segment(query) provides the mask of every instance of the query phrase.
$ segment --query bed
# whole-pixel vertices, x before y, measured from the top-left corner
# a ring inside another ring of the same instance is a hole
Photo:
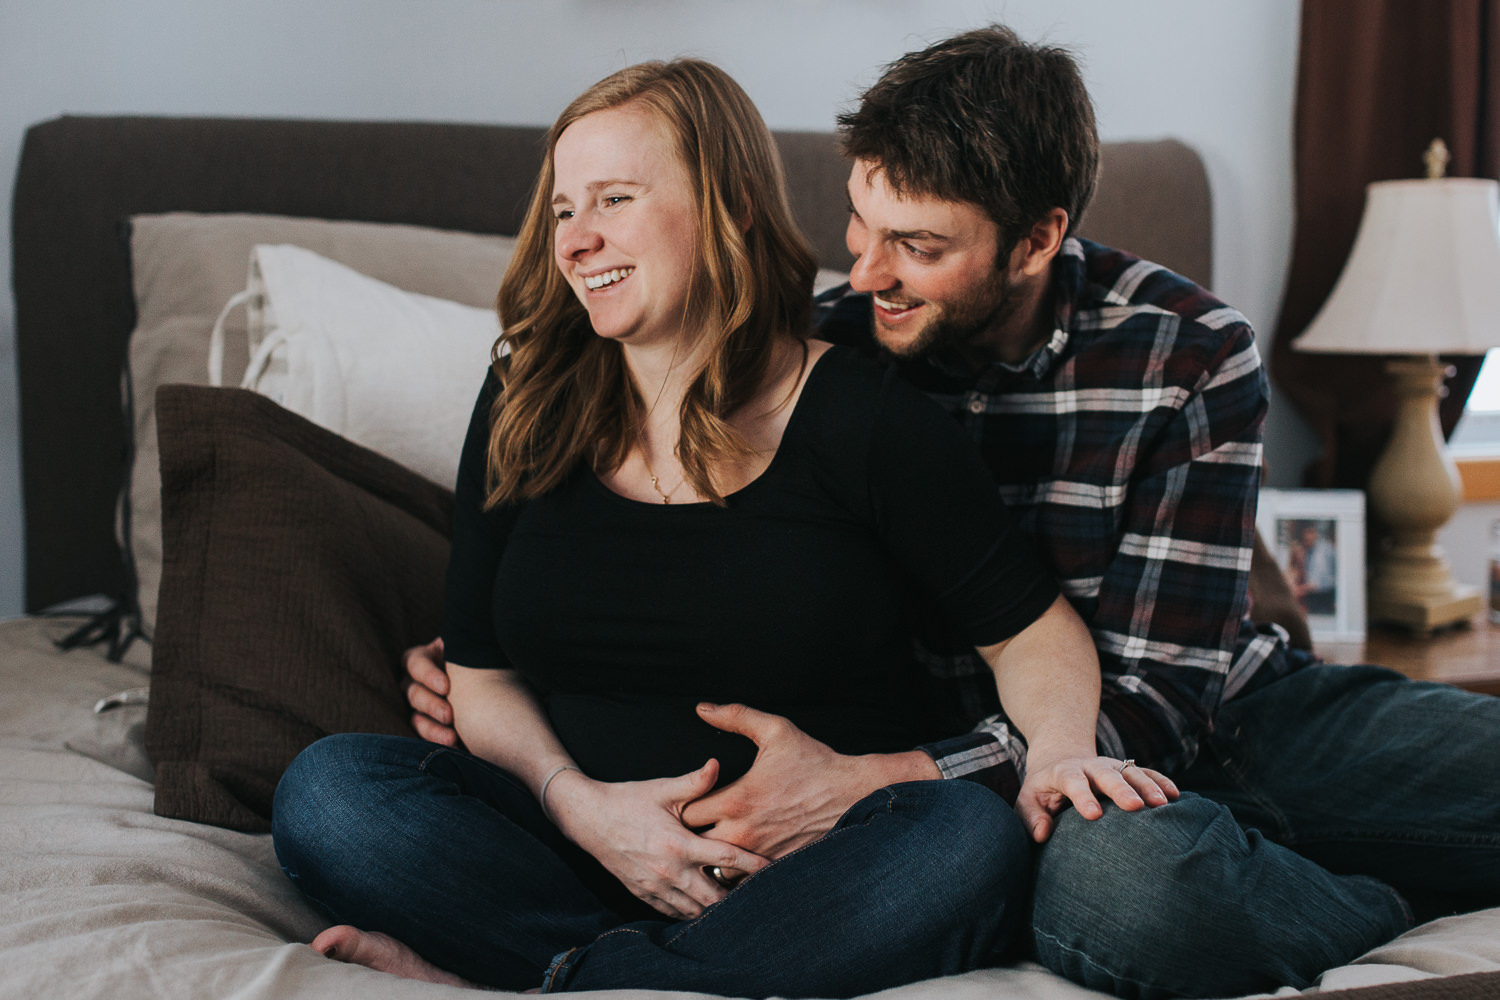
[[[194,353],[174,370],[145,332],[165,292],[187,294],[210,255],[192,241],[234,215],[238,242],[265,243],[262,216],[287,217],[273,243],[311,219],[353,223],[312,241],[357,261],[367,250],[364,225],[398,232],[407,256],[367,262],[393,284],[426,268],[416,293],[482,307],[497,285],[498,235],[514,233],[540,150],[540,129],[440,124],[70,116],[36,125],[28,132],[15,188],[13,251],[22,419],[28,617],[0,624],[0,883],[0,997],[456,997],[468,991],[395,979],[323,959],[304,946],[325,924],[281,876],[263,828],[267,786],[288,749],[336,728],[402,727],[394,651],[431,634],[434,599],[414,600],[409,585],[368,592],[367,539],[317,562],[338,527],[379,516],[412,555],[397,570],[430,581],[445,525],[440,488],[321,429],[309,430],[259,394],[179,388],[144,400],[152,378],[203,382],[212,318],[185,323]],[[1109,144],[1100,191],[1083,231],[1212,284],[1209,188],[1200,161],[1179,142]],[[1359,999],[1500,996],[1500,909],[1432,922],[1323,977],[1316,991]],[[845,268],[843,166],[829,134],[780,133],[795,206],[826,268]],[[902,999],[996,995],[1060,999],[1095,995],[1025,963],[889,990]],[[204,477],[221,477],[253,447],[266,453],[240,474],[255,487],[253,506],[229,489],[202,503]],[[309,642],[308,605],[320,623],[350,609],[326,605],[327,591],[350,592],[360,614],[345,614],[342,634]],[[244,247],[226,254],[229,273],[201,292],[217,307],[246,281]],[[458,232],[471,272],[443,264],[425,228]],[[86,594],[114,601],[102,615],[42,610]],[[334,656],[362,666],[313,682],[305,664]],[[248,682],[252,663],[288,660],[286,672]],[[254,317],[225,338],[244,354]],[[326,506],[329,483],[347,492],[344,508]],[[159,467],[155,499],[141,491]],[[292,487],[314,499],[285,504]],[[146,253],[172,251],[171,268]],[[157,530],[156,549],[136,537]],[[266,760],[244,765],[247,748]]]

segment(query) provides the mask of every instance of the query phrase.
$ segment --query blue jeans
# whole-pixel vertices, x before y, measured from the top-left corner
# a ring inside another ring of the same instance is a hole
[[[635,988],[714,992],[746,996],[850,996],[996,963],[1023,915],[1033,858],[1023,826],[1003,800],[985,788],[963,781],[912,782],[882,789],[853,806],[827,836],[755,873],[695,919],[676,923],[645,907],[547,820],[526,788],[508,773],[467,753],[399,737],[349,734],[322,739],[297,757],[276,789],[273,840],[283,869],[302,892],[340,922],[391,934],[433,963],[483,985],[518,990],[543,985],[546,991]]]
[[[1112,810],[1093,824],[1067,812],[1039,856],[1033,919],[1034,944],[1039,961],[1078,983],[1132,998],[1228,996],[1309,985],[1326,969],[1341,965],[1409,928],[1419,918],[1500,903],[1500,698],[1466,693],[1445,685],[1413,682],[1380,667],[1314,664],[1222,706],[1214,736],[1204,739],[1198,761],[1178,779],[1185,795],[1166,807],[1134,813]]]

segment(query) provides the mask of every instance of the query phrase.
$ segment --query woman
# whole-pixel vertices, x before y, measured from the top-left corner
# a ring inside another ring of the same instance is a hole
[[[773,862],[682,824],[683,807],[748,768],[756,748],[701,721],[714,703],[740,702],[781,715],[843,754],[890,752],[946,735],[913,711],[908,610],[917,595],[942,608],[994,667],[1002,701],[1038,758],[1092,757],[1099,675],[1089,634],[1043,571],[963,434],[934,404],[850,352],[806,340],[814,261],[790,218],[773,143],[748,98],[722,71],[699,61],[631,66],[572,102],[549,133],[547,156],[498,302],[510,356],[495,365],[475,409],[459,475],[444,634],[456,726],[469,752],[394,737],[338,736],[311,746],[286,773],[275,799],[275,844],[285,871],[307,895],[353,927],[333,928],[314,943],[323,953],[420,978],[455,977],[508,989],[664,988],[763,996],[847,996],[995,963],[1018,919],[1030,871],[1027,832],[998,795],[964,781],[911,782],[883,788],[848,810],[826,836]],[[1139,806],[1135,791],[1121,780],[1110,794]]]

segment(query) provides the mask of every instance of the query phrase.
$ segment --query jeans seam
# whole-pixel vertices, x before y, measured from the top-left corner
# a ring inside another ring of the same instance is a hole
[[[581,946],[575,946],[562,952],[555,956],[544,974],[541,986],[541,992],[552,992],[552,987],[558,976],[563,975],[570,967],[569,959],[578,951]]]
[[[438,756],[447,752],[445,747],[438,746],[434,746],[421,761],[417,766],[416,770],[419,772],[425,772],[431,762]]]
[[[309,901],[335,924],[344,923],[339,918],[337,912],[320,898],[306,888],[302,876],[284,865],[280,865],[281,871],[305,899]]]
[[[1073,956],[1117,982],[1126,982],[1143,989],[1156,989],[1161,987],[1161,983],[1152,983],[1114,972],[1107,967],[1084,952],[1064,943],[1060,938],[1046,932],[1033,928],[1034,937],[1044,938],[1059,950]],[[1192,991],[1174,991],[1187,996]],[[1074,976],[1064,976],[1075,982]]]
[[[575,946],[556,956],[543,978],[542,992],[549,992],[559,977],[565,977],[574,965],[572,958],[577,953],[608,937],[623,934],[632,934],[645,936],[643,931],[631,927],[618,927],[602,933],[586,944]]]
[[[1406,929],[1409,930],[1416,926],[1416,920],[1414,912],[1405,899],[1395,888],[1378,879],[1373,880],[1380,886],[1395,900],[1401,911]]]

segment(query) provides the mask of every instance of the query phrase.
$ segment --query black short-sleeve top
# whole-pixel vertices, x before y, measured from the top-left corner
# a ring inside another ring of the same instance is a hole
[[[722,506],[641,502],[615,494],[586,465],[538,500],[482,510],[490,405],[500,388],[492,373],[476,404],[459,470],[443,633],[447,660],[467,667],[516,669],[533,685],[555,731],[586,773],[605,781],[684,774],[717,756],[723,784],[749,768],[755,747],[698,720],[696,702],[741,703],[790,718],[804,731],[843,753],[895,752],[946,735],[921,707],[911,641],[911,608],[936,606],[973,645],[996,644],[1028,626],[1059,593],[1016,517],[1004,506],[970,439],[935,403],[853,349],[834,347],[814,362],[770,466]]]

